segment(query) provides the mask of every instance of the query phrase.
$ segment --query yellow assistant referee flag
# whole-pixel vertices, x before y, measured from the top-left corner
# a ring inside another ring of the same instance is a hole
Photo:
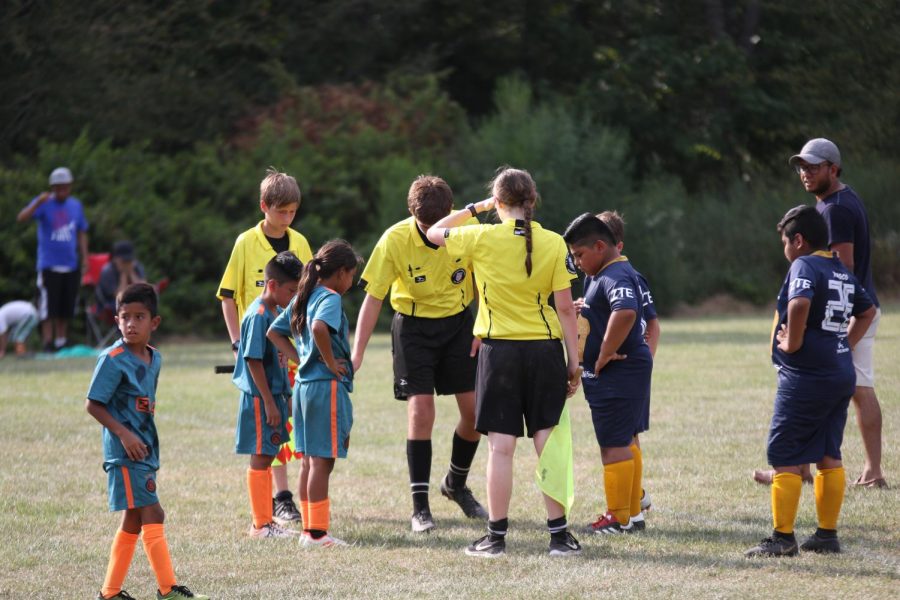
[[[560,503],[564,508],[567,517],[574,502],[574,465],[571,428],[569,411],[567,402],[561,414],[558,425],[554,427],[547,440],[540,456],[535,474],[536,484],[543,493]]]

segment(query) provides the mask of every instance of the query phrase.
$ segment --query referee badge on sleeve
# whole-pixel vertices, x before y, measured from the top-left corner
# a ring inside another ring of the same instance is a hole
[[[577,273],[573,257],[570,253],[567,253],[565,261],[567,271],[571,274],[575,274]]]
[[[460,268],[456,270],[451,274],[451,280],[453,284],[459,284],[465,279],[466,273],[465,269]]]

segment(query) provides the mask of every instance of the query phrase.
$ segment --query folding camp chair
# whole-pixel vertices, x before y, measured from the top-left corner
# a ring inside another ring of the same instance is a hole
[[[85,318],[85,335],[87,344],[99,348],[107,346],[119,333],[114,318],[114,311],[107,307],[102,306],[97,297],[96,290],[99,283],[101,271],[111,258],[109,253],[88,254],[88,268],[82,278],[82,306]]]

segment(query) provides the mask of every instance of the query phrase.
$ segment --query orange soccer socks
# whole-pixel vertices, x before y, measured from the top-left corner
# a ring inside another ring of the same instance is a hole
[[[608,511],[614,515],[621,525],[626,526],[629,522],[633,480],[634,476],[634,459],[604,465],[604,485],[607,503]]]
[[[312,501],[308,502],[309,521],[304,521],[305,529],[316,539],[326,534],[330,524],[330,499],[327,498],[323,500],[314,502]]]
[[[801,475],[783,472],[774,474],[771,491],[771,498],[773,521],[773,527],[777,532],[789,535],[793,533],[795,521],[801,496],[802,482]]]
[[[636,444],[632,444],[630,448],[632,452],[634,464],[633,471],[633,476],[630,499],[630,516],[637,516],[641,512],[642,480],[642,455],[641,450]]]
[[[248,468],[247,475],[247,482],[253,522],[253,526],[258,529],[273,521],[272,490],[272,484],[271,469],[259,470]]]
[[[120,592],[132,561],[139,534],[129,533],[119,529],[116,533],[111,547],[107,573],[100,594],[106,598],[114,596]]]
[[[814,488],[818,527],[825,530],[836,530],[839,515],[844,497],[845,485],[845,473],[843,467],[828,469],[819,469],[814,479]]]
[[[309,501],[307,500],[300,499],[300,510],[301,514],[302,522],[305,525],[309,523],[310,516]]]
[[[151,567],[155,574],[157,579],[159,592],[163,595],[168,594],[176,583],[175,576],[165,535],[163,523],[142,525],[142,538],[144,549]]]

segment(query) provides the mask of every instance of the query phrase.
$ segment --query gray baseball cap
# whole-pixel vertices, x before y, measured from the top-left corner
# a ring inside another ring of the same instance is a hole
[[[804,145],[799,154],[792,156],[788,161],[792,166],[796,165],[798,161],[802,160],[810,164],[819,164],[826,161],[841,167],[841,159],[839,149],[834,143],[827,139],[823,138],[816,138],[809,141]]]
[[[49,177],[49,185],[71,184],[73,181],[73,177],[71,171],[65,167],[60,167],[53,170]]]

